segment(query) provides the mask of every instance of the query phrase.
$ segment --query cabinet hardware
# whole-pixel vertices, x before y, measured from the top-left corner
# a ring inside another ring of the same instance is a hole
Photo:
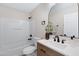
[[[39,49],[44,53],[46,53],[46,51],[42,49]]]

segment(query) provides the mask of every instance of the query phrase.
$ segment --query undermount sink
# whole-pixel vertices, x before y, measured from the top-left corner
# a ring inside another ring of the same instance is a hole
[[[66,42],[67,44],[73,48],[79,47],[79,40],[77,39],[73,40],[71,40]]]
[[[65,49],[67,46],[68,45],[57,43],[53,45],[55,46],[53,47],[56,47],[60,49]]]
[[[55,44],[54,46],[60,49],[65,49],[67,46],[68,45],[60,44]]]
[[[79,40],[77,39],[72,40],[69,38],[64,37],[60,37],[60,41],[64,39],[65,40],[66,40],[63,45],[61,42],[54,42],[54,40],[53,39],[49,39],[50,43],[55,47],[59,48],[60,49],[64,49],[69,46],[72,48],[77,48],[79,45]]]
[[[61,42],[55,42],[52,40],[46,40],[46,42],[44,41],[47,45],[51,45],[51,47],[54,47],[60,49],[64,49],[68,46],[64,43],[63,45]]]

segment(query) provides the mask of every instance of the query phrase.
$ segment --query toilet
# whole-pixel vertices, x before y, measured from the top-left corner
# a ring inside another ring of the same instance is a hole
[[[26,56],[31,56],[36,55],[34,53],[36,52],[37,46],[37,40],[41,39],[36,37],[35,37],[32,39],[33,43],[34,44],[29,45],[29,46],[24,48],[23,51],[23,55]]]
[[[34,51],[35,52],[37,48],[34,46],[29,46],[23,49],[23,55],[28,56],[33,55]]]

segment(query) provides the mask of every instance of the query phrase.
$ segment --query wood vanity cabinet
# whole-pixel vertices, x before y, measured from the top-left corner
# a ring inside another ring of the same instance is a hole
[[[45,46],[39,43],[37,43],[37,56],[65,56],[61,54]]]

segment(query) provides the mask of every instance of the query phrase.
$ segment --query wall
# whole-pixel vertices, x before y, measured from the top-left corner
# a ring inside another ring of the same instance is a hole
[[[40,6],[36,6],[38,7],[34,9],[31,13],[32,18],[31,21],[31,31],[32,35],[40,38],[44,38],[45,36],[45,26],[47,25],[48,21],[48,15],[50,8],[49,4],[44,4],[46,3],[42,4],[38,5]],[[46,24],[45,25],[41,25],[42,20],[43,21],[46,21]]]
[[[27,40],[29,33],[29,23],[28,18],[29,14],[27,13],[23,13],[14,9],[11,9],[7,7],[1,6],[0,7],[0,55],[18,55],[22,54],[22,52],[23,48],[27,45],[26,44],[28,45],[28,41]]]
[[[78,38],[79,36],[79,2],[78,4]]]
[[[50,20],[53,23],[54,32],[56,32],[56,30],[58,35],[61,35],[65,33],[66,34],[66,32],[70,33],[70,31],[69,32],[67,28],[71,28],[71,27],[68,27],[67,23],[63,20],[68,17],[65,17],[65,15],[72,14],[73,12],[74,14],[77,13],[78,16],[78,8],[77,8],[77,4],[76,3],[61,3],[61,4],[60,3],[57,3],[54,7],[53,6],[50,13],[50,17],[49,17]],[[76,27],[73,28],[76,28],[76,30],[75,29],[71,31],[74,31],[74,32],[79,32],[77,31],[78,27],[77,27],[78,25],[77,25],[77,22],[76,22]],[[75,18],[76,15],[74,17],[76,21],[78,20],[77,17]],[[56,25],[59,25],[58,30],[57,29]],[[75,25],[75,23],[74,22],[72,26]],[[73,17],[72,15],[71,17]],[[65,29],[67,30],[65,31]],[[72,20],[71,20],[72,21]],[[75,30],[75,31],[74,30]]]

